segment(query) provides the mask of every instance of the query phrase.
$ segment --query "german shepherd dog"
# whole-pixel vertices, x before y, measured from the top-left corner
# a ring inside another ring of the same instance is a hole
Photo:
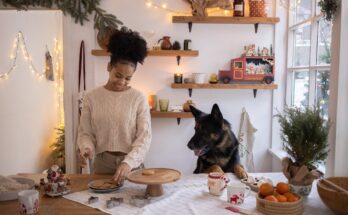
[[[190,108],[196,122],[195,127],[195,133],[188,144],[188,148],[194,151],[195,155],[198,156],[197,166],[193,173],[207,173],[215,171],[224,172],[231,172],[236,174],[238,178],[246,178],[247,174],[243,167],[240,165],[239,148],[238,150],[239,143],[231,128],[230,123],[224,119],[217,104],[213,104],[211,113],[207,114],[199,110],[192,106]]]

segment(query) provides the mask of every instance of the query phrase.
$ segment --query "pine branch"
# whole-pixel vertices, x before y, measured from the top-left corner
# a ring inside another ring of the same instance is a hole
[[[101,31],[105,30],[106,27],[110,27],[114,29],[117,29],[119,25],[124,25],[115,15],[106,13],[106,11],[100,8],[100,0],[2,0],[4,6],[6,7],[10,6],[15,8],[18,10],[27,10],[31,7],[53,8],[57,8],[61,10],[64,15],[70,15],[74,19],[75,23],[80,23],[82,26],[84,22],[89,21],[88,16],[94,13],[94,28],[95,28]]]

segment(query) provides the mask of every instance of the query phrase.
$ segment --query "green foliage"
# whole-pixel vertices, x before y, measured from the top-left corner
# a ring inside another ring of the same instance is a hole
[[[112,28],[117,29],[119,25],[123,25],[123,23],[117,19],[117,17],[112,14],[109,14],[104,10],[99,7],[100,3],[100,0],[2,0],[4,6],[10,6],[14,7],[18,10],[27,10],[32,7],[57,8],[61,10],[66,15],[70,15],[75,20],[75,24],[79,22],[82,26],[85,21],[89,21],[88,16],[94,13],[94,27],[100,31],[104,32],[105,28],[108,26]]]
[[[318,163],[325,160],[328,154],[328,144],[327,139],[329,127],[328,122],[323,119],[320,114],[321,112],[320,108],[316,107],[310,108],[309,107],[303,108],[292,108],[286,107],[283,114],[277,114],[278,120],[280,124],[282,133],[281,136],[285,150],[292,161],[298,166],[304,165],[312,169],[315,168]]]
[[[56,128],[57,132],[57,136],[56,141],[49,147],[53,149],[51,155],[53,160],[56,161],[61,158],[64,160],[65,160],[65,129],[62,125],[62,127]]]
[[[331,21],[333,17],[337,10],[338,6],[338,1],[340,0],[320,0],[318,3],[318,5],[321,9],[321,11],[324,15],[326,19],[326,20]]]

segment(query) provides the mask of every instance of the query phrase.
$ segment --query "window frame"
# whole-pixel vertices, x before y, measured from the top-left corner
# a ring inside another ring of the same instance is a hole
[[[318,65],[317,63],[318,33],[319,23],[323,16],[322,14],[317,15],[317,0],[312,0],[311,15],[310,17],[297,23],[294,23],[296,14],[288,9],[287,16],[288,17],[287,30],[288,37],[287,44],[287,50],[286,57],[287,55],[286,76],[286,103],[289,107],[293,105],[294,80],[293,78],[296,71],[308,70],[309,76],[309,85],[308,94],[309,92],[308,105],[311,106],[317,103],[316,98],[317,93],[316,90],[316,75],[317,71],[331,71],[331,64],[324,64]],[[293,60],[295,47],[294,36],[296,30],[306,26],[310,26],[310,39],[309,62],[309,66],[294,66]],[[287,0],[289,6],[292,0]]]

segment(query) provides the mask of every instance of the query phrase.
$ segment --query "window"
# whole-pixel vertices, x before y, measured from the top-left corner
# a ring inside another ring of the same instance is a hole
[[[319,104],[322,109],[322,114],[326,119],[328,116],[329,87],[330,74],[331,52],[331,30],[332,24],[324,19],[320,13],[318,5],[318,0],[288,0],[290,5],[296,6],[289,10],[288,43],[288,49],[287,78],[288,82],[287,97],[287,104],[293,106],[310,106]]]

